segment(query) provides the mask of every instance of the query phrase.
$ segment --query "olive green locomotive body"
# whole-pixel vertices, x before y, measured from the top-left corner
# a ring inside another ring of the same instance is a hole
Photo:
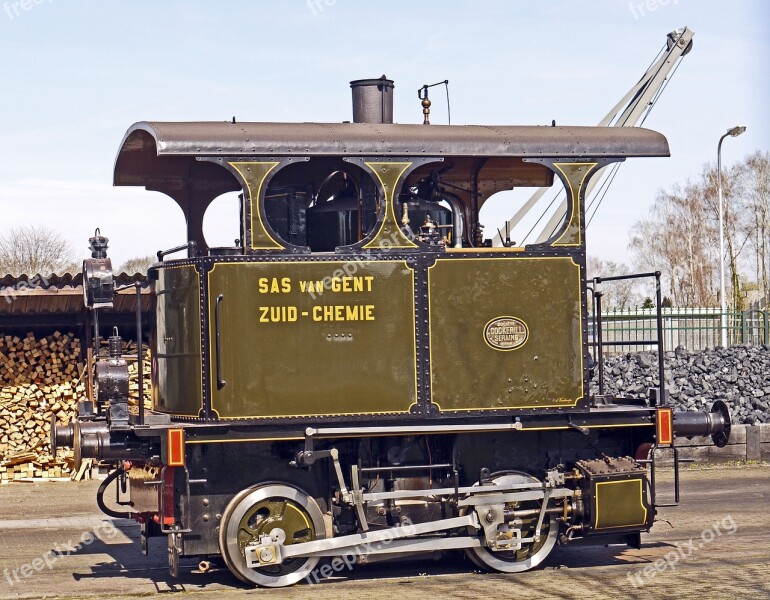
[[[438,415],[445,413],[579,407],[585,396],[581,269],[572,256],[536,257],[521,253],[494,256],[468,253],[440,256],[358,257],[351,262],[297,258],[280,262],[216,260],[201,277],[195,267],[158,267],[158,324],[164,335],[157,335],[158,411],[196,417],[203,413],[203,389],[208,391],[212,413],[221,419],[247,419],[377,415]],[[200,347],[200,322],[206,322],[208,345]],[[201,358],[209,356],[208,376],[204,381]]]
[[[662,380],[648,399],[622,399],[588,393],[595,352],[603,346],[589,339],[589,294],[601,296],[585,272],[585,189],[604,167],[631,157],[668,156],[667,140],[656,132],[634,128],[429,126],[358,122],[337,124],[215,123],[137,123],[126,133],[115,167],[115,185],[139,185],[171,196],[185,212],[187,244],[161,253],[149,273],[154,301],[151,343],[153,405],[130,410],[121,386],[128,376],[118,337],[110,338],[110,356],[96,356],[100,394],[71,425],[53,427],[53,442],[77,447],[79,456],[115,461],[117,468],[98,492],[99,505],[111,516],[129,516],[142,523],[142,540],[167,534],[171,573],[178,573],[181,555],[221,560],[243,582],[279,587],[317,576],[316,566],[326,556],[412,555],[463,550],[474,563],[486,569],[517,573],[539,565],[558,542],[640,543],[640,533],[651,528],[656,509],[655,456],[662,448],[676,453],[674,435],[713,435],[723,445],[729,435],[729,415],[723,405],[711,413],[671,413]],[[496,192],[521,187],[548,187],[562,183],[566,198],[553,230],[534,244],[493,246],[484,236],[479,210]],[[239,238],[232,247],[209,247],[203,234],[203,217],[213,200],[226,192],[239,192]],[[130,484],[129,512],[105,506],[104,487],[118,478]],[[353,83],[370,88],[384,101],[393,84],[383,79]],[[95,251],[90,273],[108,259]],[[185,249],[187,257],[168,258]]]
[[[415,272],[407,259],[355,262],[355,275],[339,275],[348,264],[342,261],[271,263],[258,262],[238,263],[216,262],[208,273],[210,341],[215,339],[217,301],[220,297],[221,360],[220,385],[215,364],[207,383],[211,390],[211,409],[221,418],[272,418],[328,415],[407,414],[418,402],[415,321]],[[216,342],[210,342],[210,352],[216,357]]]

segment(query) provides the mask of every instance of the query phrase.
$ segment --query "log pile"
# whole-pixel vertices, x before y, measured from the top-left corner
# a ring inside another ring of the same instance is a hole
[[[139,390],[138,373],[138,362],[135,358],[136,354],[136,345],[133,341],[124,346],[124,354],[128,354],[131,358],[129,358],[129,404],[130,410],[135,411],[138,404],[138,394]],[[150,410],[152,406],[151,381],[151,362],[150,353],[148,347],[144,345],[144,351],[143,370],[144,374],[143,385],[143,394],[145,409]]]
[[[11,480],[32,477],[50,478],[68,476],[72,467],[72,451],[58,450],[55,456],[51,452],[49,441],[52,415],[59,421],[67,424],[75,414],[77,402],[85,396],[86,388],[83,379],[83,365],[79,361],[81,353],[80,341],[74,334],[63,334],[58,331],[49,336],[38,339],[31,333],[25,337],[13,336],[0,336],[0,480]]]
[[[56,415],[57,422],[67,424],[76,414],[78,402],[87,398],[88,378],[85,369],[80,340],[73,333],[63,334],[58,331],[49,336],[37,338],[31,333],[24,336],[0,336],[0,481],[34,478],[83,477],[73,471],[72,449],[59,449],[52,455],[49,439],[52,415]],[[123,347],[129,362],[129,405],[136,409],[138,392],[136,344],[128,341]],[[150,364],[149,355],[145,350],[144,371],[144,400],[146,408],[151,408]]]

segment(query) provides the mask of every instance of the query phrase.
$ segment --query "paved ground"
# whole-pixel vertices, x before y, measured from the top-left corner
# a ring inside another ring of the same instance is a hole
[[[682,478],[683,504],[679,509],[664,509],[651,533],[643,537],[643,549],[611,548],[557,547],[541,570],[516,575],[480,574],[461,557],[430,561],[362,566],[316,585],[302,585],[280,590],[251,590],[239,585],[224,569],[204,574],[194,572],[195,564],[188,561],[182,577],[174,581],[166,574],[164,541],[155,539],[149,559],[138,552],[138,529],[131,522],[103,520],[94,503],[95,483],[12,484],[0,487],[0,598],[131,598],[162,593],[206,599],[254,594],[264,598],[310,598],[361,599],[400,595],[423,598],[500,597],[596,598],[613,597],[770,598],[770,466],[744,466],[685,471]],[[63,552],[61,556],[43,561],[51,549]]]

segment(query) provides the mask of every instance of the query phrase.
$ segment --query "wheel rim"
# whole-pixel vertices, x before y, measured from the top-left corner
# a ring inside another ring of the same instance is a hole
[[[558,533],[558,524],[546,513],[541,529],[541,538],[539,542],[523,545],[519,551],[493,551],[486,547],[466,548],[466,553],[472,562],[483,569],[511,573],[525,571],[536,567],[546,558],[556,544]],[[505,485],[525,483],[540,483],[538,479],[525,473],[513,473],[509,472],[493,476],[492,480],[495,485]],[[534,533],[539,516],[522,518],[522,537],[531,537]],[[536,508],[536,502],[524,502],[522,503],[506,503],[506,508]]]
[[[291,486],[280,484],[266,484],[246,489],[233,498],[223,513],[219,539],[221,551],[226,564],[233,574],[244,582],[267,587],[280,587],[294,584],[306,577],[318,564],[320,558],[292,558],[279,565],[254,568],[247,567],[244,551],[246,545],[279,528],[285,533],[285,545],[325,538],[323,515],[316,502],[305,493]]]

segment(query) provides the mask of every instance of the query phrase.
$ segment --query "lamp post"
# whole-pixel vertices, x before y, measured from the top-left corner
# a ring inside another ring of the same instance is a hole
[[[737,126],[730,129],[724,134],[719,139],[717,156],[718,160],[718,191],[719,213],[719,231],[720,253],[720,297],[721,327],[721,343],[722,347],[727,347],[728,343],[727,330],[726,300],[725,283],[724,255],[724,208],[722,184],[721,155],[722,142],[727,136],[736,137],[747,131],[745,126]]]

